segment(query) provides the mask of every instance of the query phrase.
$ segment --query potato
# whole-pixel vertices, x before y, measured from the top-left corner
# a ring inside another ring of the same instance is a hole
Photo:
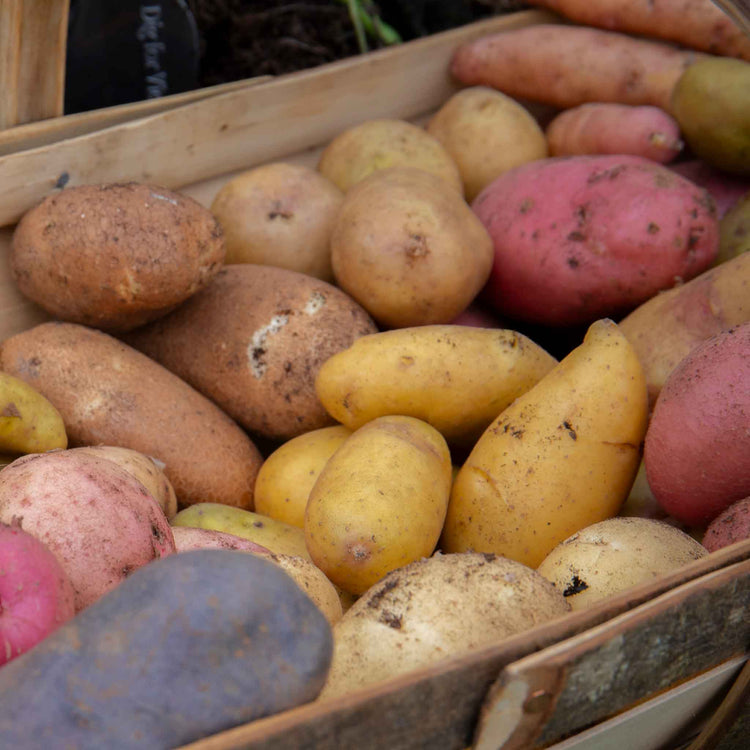
[[[70,578],[53,552],[39,539],[22,529],[19,521],[12,524],[0,524],[0,599],[2,606],[0,621],[0,667],[35,646],[75,614],[74,593]]]
[[[115,446],[96,445],[98,446],[87,446],[71,449],[79,453],[89,454],[114,461],[140,481],[161,507],[167,518],[170,519],[177,513],[178,507],[175,491],[163,470],[163,466],[158,465],[152,458],[132,449]]]
[[[343,198],[343,193],[329,180],[313,169],[304,166],[281,162],[274,162],[244,172],[226,182],[216,195],[211,205],[211,210],[218,220],[224,232],[226,248],[226,263],[249,263],[282,267],[332,282],[329,240],[333,221]]]
[[[315,384],[319,399],[330,415],[353,431],[377,417],[388,415],[407,415],[423,420],[439,431],[449,444],[471,447],[485,429],[512,401],[530,388],[554,367],[556,360],[526,336],[510,330],[475,328],[457,325],[436,325],[405,328],[364,336],[326,361],[318,373]]]
[[[582,156],[541,160],[518,167],[498,177],[471,205],[493,239],[495,260],[483,297],[504,316],[549,326],[587,325],[599,318],[620,316],[664,289],[696,276],[710,266],[718,252],[719,230],[714,204],[707,192],[659,164],[635,156]]]
[[[574,611],[589,608],[600,601],[641,583],[655,579],[708,554],[707,550],[688,534],[663,521],[653,519],[614,517],[585,527],[553,548],[537,568],[537,572],[552,582],[565,597]]]
[[[730,260],[738,255],[750,251],[750,187],[745,195],[736,202],[725,214],[720,221],[720,242],[719,251],[715,263],[720,263]]]
[[[369,315],[345,293],[330,284],[289,270],[251,264],[234,264],[225,267],[209,286],[194,296],[173,313],[128,335],[126,339],[131,345],[162,364],[215,402],[228,414],[252,433],[274,440],[286,440],[308,431],[328,426],[333,422],[317,399],[314,388],[314,379],[320,366],[329,356],[351,344],[357,337],[377,330]]]
[[[330,665],[332,646],[331,627],[311,601],[279,567],[255,556],[223,550],[200,550],[174,555],[146,566],[26,654],[0,669],[0,746],[9,747],[35,747],[60,748],[177,748],[234,726],[314,700],[319,693]],[[39,696],[44,696],[44,710],[39,710]]]
[[[750,538],[750,496],[732,504],[710,522],[702,539],[703,546],[711,552]]]
[[[167,519],[155,500],[140,482],[113,461],[69,450],[22,456],[0,472],[0,523],[10,523],[16,518],[20,519],[24,529],[39,539],[56,555],[73,586],[76,611],[80,611],[122,582],[138,568],[175,551],[174,539]]]
[[[215,530],[246,539],[265,548],[274,553],[301,557],[312,560],[305,544],[304,531],[300,528],[253,512],[216,503],[197,503],[178,512],[171,520],[172,527],[188,527]]]
[[[371,421],[353,433],[327,462],[314,485],[307,503],[304,526],[304,537],[311,559],[336,584],[345,591],[359,595],[390,571],[433,553],[446,513],[452,475],[451,458],[444,438],[426,422],[407,416],[386,416]]]
[[[431,118],[426,127],[427,132],[441,142],[458,166],[463,183],[466,199],[470,201],[488,184],[505,171],[530,161],[548,157],[546,136],[537,121],[519,102],[494,89],[484,86],[476,86],[463,89],[453,94]]]
[[[231,534],[210,529],[173,526],[172,530],[175,540],[176,552],[180,553],[198,549],[227,549],[259,555],[281,567],[313,601],[323,613],[331,626],[340,619],[343,611],[342,604],[336,589],[321,570],[310,561],[301,557],[292,555],[277,554],[247,539]]]
[[[619,326],[636,351],[643,367],[647,382],[650,404],[654,404],[672,370],[699,344],[726,329],[750,320],[750,255],[745,254],[706,271],[691,281],[659,294],[642,304],[620,321]]]
[[[718,219],[722,219],[726,214],[750,189],[750,179],[726,173],[713,167],[700,159],[691,158],[686,160],[670,164],[668,168],[699,186],[705,188],[710,194],[716,203]]]
[[[582,343],[527,392],[519,397],[491,424],[477,442],[454,481],[441,543],[442,551],[455,552],[470,550],[497,553],[535,568],[557,543],[584,527],[615,515],[627,496],[637,472],[648,415],[645,380],[635,352],[612,320],[599,320],[589,328]]]
[[[747,425],[750,412],[750,321],[711,337],[691,351],[670,374],[656,402],[649,424],[644,446],[644,460],[648,482],[656,499],[668,514],[689,525],[706,525],[733,503],[750,495],[750,430]]]
[[[191,198],[158,186],[134,183],[75,186],[50,195],[23,216],[14,233],[10,258],[14,280],[24,294],[56,318],[112,331],[127,330],[165,314],[205,285],[222,266],[225,254],[222,232],[216,220],[207,209]]]
[[[362,122],[339,133],[326,147],[320,157],[317,167],[318,171],[345,192],[353,186],[374,172],[393,167],[415,167],[426,171],[444,180],[462,195],[463,185],[458,166],[442,144],[422,128],[407,121],[395,119],[376,119]]]
[[[14,335],[0,344],[0,368],[26,381],[46,397],[61,413],[71,445],[111,445],[129,448],[161,461],[180,503],[184,505],[202,501],[214,501],[252,508],[253,487],[262,456],[246,434],[224,413],[207,399],[157,363],[105,333],[76,324],[48,322]]]
[[[258,472],[254,491],[255,509],[258,513],[303,529],[305,510],[310,492],[326,462],[351,434],[352,430],[342,425],[333,425],[308,432],[286,441],[268,456]]]
[[[319,699],[331,698],[488,645],[568,613],[570,608],[564,597],[547,581],[533,570],[517,562],[497,556],[466,552],[461,554],[435,555],[390,572],[384,579],[370,588],[335,625],[333,659],[328,677]]]
[[[492,242],[487,232],[462,198],[437,177],[419,169],[396,167],[379,171],[358,184],[347,193],[335,223],[331,238],[331,250],[334,275],[339,286],[356,300],[381,324],[387,327],[403,327],[449,322],[469,305],[487,280],[492,262]]]
[[[23,380],[5,372],[0,372],[0,451],[11,454],[37,453],[55,449],[65,449],[67,445],[67,436],[64,423],[59,411],[40,393]]]

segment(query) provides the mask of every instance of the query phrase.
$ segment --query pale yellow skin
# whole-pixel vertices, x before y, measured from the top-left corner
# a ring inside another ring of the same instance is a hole
[[[311,560],[305,543],[304,530],[254,512],[217,503],[197,503],[178,512],[170,521],[172,526],[184,526],[222,531],[254,542],[277,554],[295,555]]]
[[[432,324],[449,323],[468,307],[485,284],[492,268],[494,249],[490,235],[466,202],[442,180],[422,170],[404,167],[394,167],[374,174],[359,183],[348,192],[337,217],[331,237],[331,258],[337,284],[371,314],[381,326],[390,328]]]
[[[307,505],[304,531],[307,547],[313,560],[336,585],[353,594],[360,594],[390,571],[433,553],[439,537],[448,503],[452,473],[451,459],[447,444],[439,432],[423,421],[407,416],[389,416],[373,420],[352,434],[326,464],[312,490]]]
[[[457,164],[462,178],[467,201],[472,201],[483,188],[504,172],[528,162],[548,157],[548,148],[545,134],[536,119],[519,102],[497,90],[483,86],[473,86],[458,91],[435,113],[425,129],[441,142]]]
[[[710,553],[690,535],[668,523],[655,519],[629,517],[625,518],[615,517],[593,524],[576,533],[556,546],[538,566],[536,571],[552,582],[565,596],[573,610],[586,609],[609,597],[642,583],[649,582]]]
[[[351,434],[352,430],[342,425],[335,425],[308,432],[287,441],[269,455],[262,465],[256,480],[254,496],[256,512],[291,525],[304,528],[305,511],[310,491],[327,461]]]
[[[525,632],[539,624],[565,615],[571,610],[564,597],[537,572],[519,563],[500,557],[471,553],[436,555],[392,572],[368,590],[334,626],[334,653],[328,679],[318,699],[331,698],[500,641],[516,633]]]
[[[445,552],[472,550],[500,554],[535,568],[555,545],[583,527],[617,514],[628,493],[637,472],[648,414],[645,380],[637,355],[614,322],[604,319],[591,324],[582,343],[537,384],[505,410],[479,439],[454,481],[441,546]]]
[[[376,417],[392,414],[413,416],[429,423],[445,437],[449,444],[472,445],[486,428],[512,401],[530,388],[556,365],[556,359],[524,335],[510,330],[481,328],[457,325],[435,325],[397,329],[364,336],[326,361],[318,372],[315,383],[318,398],[332,417],[354,431]]]
[[[211,205],[211,210],[223,228],[226,248],[226,263],[248,263],[277,266],[309,275],[328,281],[332,280],[329,241],[333,221],[343,199],[343,192],[328,179],[312,168],[281,162],[274,162],[244,172],[228,181],[218,192]]]
[[[366,121],[343,131],[330,142],[321,155],[317,168],[319,172],[345,192],[375,171],[397,166],[406,166],[419,168],[438,176],[463,195],[463,182],[457,165],[443,145],[423,128],[403,120],[393,119],[376,119]]]
[[[652,406],[673,369],[697,345],[722,331],[750,320],[750,253],[744,253],[706,271],[684,284],[662,292],[643,303],[623,319],[618,325],[638,354],[646,377],[650,402]]]
[[[68,442],[66,431],[62,417],[56,407],[44,396],[24,381],[6,372],[0,372],[0,452],[15,454],[39,453],[56,449],[66,449]]]
[[[74,451],[102,457],[115,462],[141,482],[161,507],[169,520],[177,513],[178,507],[176,495],[171,483],[155,460],[148,456],[135,450],[118,446],[99,445],[74,448]]]

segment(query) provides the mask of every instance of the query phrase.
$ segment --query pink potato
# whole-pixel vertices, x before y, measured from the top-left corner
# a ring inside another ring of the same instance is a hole
[[[70,580],[57,558],[44,543],[26,531],[17,522],[13,524],[0,524],[0,666],[32,648],[75,614],[73,588]]]
[[[480,298],[501,314],[522,321],[556,327],[586,325],[600,318],[622,315],[661,291],[698,275],[712,264],[719,248],[719,226],[714,203],[706,191],[653,161],[634,155],[561,157],[537,160],[504,173],[484,189],[471,205],[492,238],[495,256],[492,271]]]
[[[750,322],[716,334],[692,350],[669,375],[656,401],[645,438],[644,459],[647,480],[656,500],[669,515],[689,525],[705,526],[732,504],[750,495],[750,428]]]
[[[670,114],[658,107],[646,105],[638,106],[604,102],[591,102],[566,110],[557,115],[547,126],[546,133],[550,156],[564,156],[590,154],[627,154],[639,156],[665,164],[676,158],[683,148],[679,124]]]
[[[247,539],[228,533],[210,529],[177,526],[173,526],[172,531],[175,543],[175,551],[179,553],[197,549],[224,549],[244,551],[264,555],[271,555],[271,550]]]
[[[711,552],[744,540],[750,538],[750,496],[734,503],[716,517],[708,526],[702,540],[703,546]]]
[[[708,191],[716,203],[718,219],[720,219],[746,194],[750,191],[750,179],[720,171],[700,159],[692,159],[671,164],[668,168]]]
[[[116,586],[139,567],[175,552],[175,544],[171,528],[164,513],[154,498],[139,481],[113,461],[71,449],[24,456],[14,461],[0,472],[0,522],[8,523],[18,518],[24,529],[42,541],[55,555],[70,578],[74,590],[76,611],[80,611]]]

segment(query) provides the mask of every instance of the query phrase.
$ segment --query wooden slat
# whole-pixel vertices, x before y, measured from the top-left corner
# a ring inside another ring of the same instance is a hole
[[[267,161],[323,143],[348,126],[370,118],[387,117],[409,118],[431,109],[457,89],[447,71],[452,52],[460,42],[494,31],[518,27],[552,18],[545,11],[526,11],[494,18],[405,44],[278,78],[270,82],[71,139],[0,157],[0,226],[10,224],[62,183],[73,185],[96,182],[132,180],[155,183],[170,188],[179,188],[223,173]]]
[[[1,0],[0,5],[0,130],[18,124],[63,115],[65,64],[69,4],[68,0]]]
[[[217,85],[151,99],[42,120],[0,130],[0,155],[36,148],[65,139],[79,136],[119,124],[162,112],[214,96],[248,88],[257,84],[271,80],[272,76],[261,76],[253,78]]]
[[[439,750],[462,749],[469,745],[486,694],[503,668],[539,650],[581,634],[639,606],[659,595],[687,582],[694,589],[700,588],[704,576],[750,558],[749,540],[698,560],[656,581],[641,585],[601,603],[587,611],[578,612],[479,650],[353,693],[347,696],[310,704],[241,726],[185,746],[179,750],[296,750],[309,747],[318,750],[338,750],[350,747],[360,750],[417,750],[424,748]],[[649,674],[649,664],[642,664],[643,674]]]
[[[634,610],[526,657],[506,667],[488,694],[478,726],[476,750],[518,750],[544,746],[588,727],[727,659],[744,653],[750,641],[750,619],[747,614],[750,597],[750,560],[745,560],[680,586],[640,606]]]

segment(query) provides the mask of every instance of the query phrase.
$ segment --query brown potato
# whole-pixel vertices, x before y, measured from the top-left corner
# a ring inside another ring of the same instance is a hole
[[[457,163],[462,177],[467,201],[473,200],[484,187],[502,173],[529,161],[545,158],[548,153],[546,136],[535,118],[517,101],[497,90],[484,86],[475,86],[459,90],[436,112],[427,125],[427,132],[439,140]]]
[[[377,330],[365,311],[341,290],[323,281],[285,269],[251,264],[231,264],[222,269],[212,283],[170,315],[130,333],[126,340],[139,350],[161,363],[211,399],[248,430],[270,439],[287,439],[333,423],[315,394],[314,381],[321,364],[333,354],[347,347],[358,337]]]
[[[252,509],[254,483],[263,457],[246,434],[223,412],[206,398],[160,365],[105,333],[76,324],[51,322],[34,327],[5,340],[0,347],[0,368],[28,382],[48,399],[62,415],[71,445],[110,445],[131,448],[163,462],[165,474],[172,484],[181,505],[189,505],[198,502],[214,502]]]
[[[128,183],[78,186],[51,195],[24,215],[14,233],[11,254],[13,279],[24,294],[56,318],[112,331],[127,330],[165,314],[206,284],[224,263],[225,249],[221,229],[213,215],[193,199],[163,188],[144,184]]]
[[[223,228],[226,246],[226,263],[248,263],[277,266],[309,275],[328,281],[332,280],[329,241],[333,220],[343,199],[342,191],[323,175],[305,166],[276,162],[247,171],[228,181],[220,190],[211,204],[211,210]]]
[[[493,246],[489,234],[461,196],[442,179],[423,170],[409,167],[395,167],[379,171],[359,183],[348,192],[336,220],[331,238],[332,264],[337,283],[366,309],[380,323],[388,327],[403,327],[450,322],[470,304],[487,280],[492,266]]]
[[[342,132],[331,141],[322,153],[317,170],[346,193],[355,184],[377,171],[397,166],[420,168],[445,180],[463,195],[463,183],[456,163],[442,144],[422,128],[407,121],[396,119],[376,119],[363,122]]]

